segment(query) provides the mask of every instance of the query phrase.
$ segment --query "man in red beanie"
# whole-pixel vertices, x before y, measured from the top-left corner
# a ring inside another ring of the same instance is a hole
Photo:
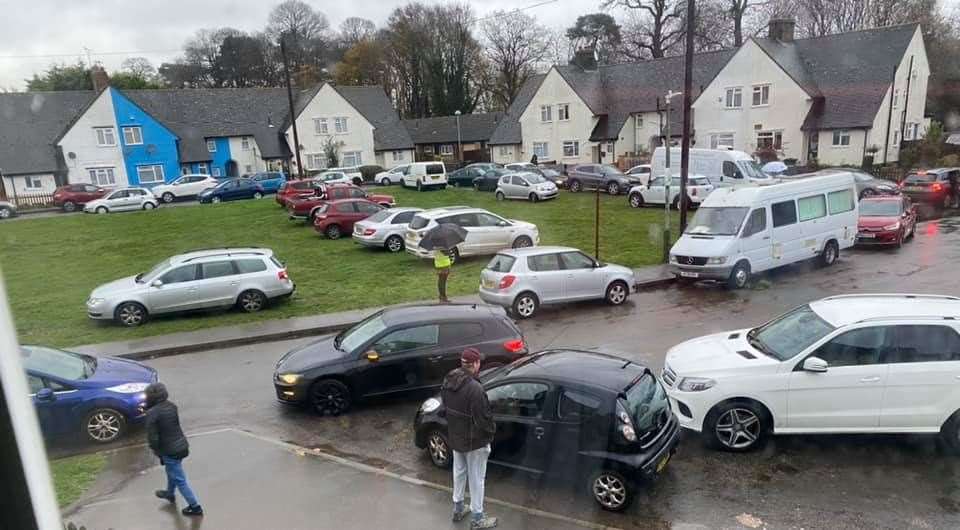
[[[453,521],[458,523],[468,515],[464,505],[465,487],[469,481],[471,522],[471,529],[494,528],[497,524],[497,518],[485,516],[483,510],[484,484],[487,460],[491,451],[490,445],[493,440],[496,428],[485,392],[477,377],[481,364],[481,353],[473,348],[468,348],[461,353],[461,366],[445,376],[441,389],[441,396],[446,409],[449,444],[453,452],[453,500],[454,504]]]

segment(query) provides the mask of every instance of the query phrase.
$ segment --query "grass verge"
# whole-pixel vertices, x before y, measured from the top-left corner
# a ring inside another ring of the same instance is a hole
[[[86,455],[80,455],[51,461],[50,466],[59,507],[63,508],[75,502],[90,486],[94,482],[106,463],[106,457],[98,453]]]

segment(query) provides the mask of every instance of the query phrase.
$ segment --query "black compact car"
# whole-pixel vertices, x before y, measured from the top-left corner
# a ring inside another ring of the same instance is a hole
[[[495,191],[499,180],[501,176],[512,173],[511,171],[500,168],[493,168],[483,173],[483,175],[478,177],[473,180],[473,186],[476,191]]]
[[[470,166],[453,171],[448,174],[448,184],[455,187],[470,187],[475,179],[481,177],[488,169],[481,167],[475,167]]]
[[[410,305],[387,309],[373,315],[346,331],[325,337],[287,353],[277,363],[273,379],[278,400],[285,403],[309,405],[318,413],[336,415],[346,412],[355,401],[370,397],[391,395],[439,387],[447,373],[460,365],[460,354],[468,347],[476,348],[483,356],[482,367],[487,368],[507,365],[528,353],[522,334],[501,307],[477,304]]]
[[[626,175],[614,166],[609,164],[580,164],[568,170],[567,188],[574,193],[588,189],[599,189],[605,191],[611,195],[617,195],[621,193],[626,193],[634,186],[644,184],[639,176]]]
[[[679,424],[670,409],[666,393],[652,372],[646,367],[615,356],[594,352],[563,350],[551,350],[533,354],[505,367],[481,372],[481,377],[497,426],[489,462],[525,471],[556,476],[561,480],[583,481],[603,510],[619,511],[628,507],[640,482],[660,473],[676,450],[679,438]],[[451,466],[452,454],[447,441],[447,425],[443,403],[438,396],[423,402],[414,420],[415,446],[426,450],[434,465],[444,468]]]

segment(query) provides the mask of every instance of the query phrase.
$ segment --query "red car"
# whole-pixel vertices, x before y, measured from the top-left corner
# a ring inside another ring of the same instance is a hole
[[[308,178],[303,180],[290,180],[283,183],[278,190],[275,196],[276,202],[282,207],[286,208],[290,199],[302,197],[308,197],[315,194],[314,182]]]
[[[73,184],[59,187],[55,191],[53,195],[53,201],[56,206],[60,207],[67,212],[72,212],[82,207],[86,203],[103,197],[110,190],[90,184]]]
[[[311,221],[314,217],[316,210],[323,204],[329,201],[343,199],[365,199],[385,207],[393,207],[396,203],[391,195],[371,194],[353,184],[343,184],[331,184],[326,186],[327,198],[323,199],[318,195],[314,194],[298,198],[292,198],[287,201],[287,207],[290,219],[305,219]]]
[[[339,239],[343,234],[351,235],[355,223],[364,219],[384,209],[381,205],[366,199],[340,199],[325,202],[318,207],[313,218],[314,229],[318,232],[324,234],[330,239]]]
[[[912,237],[915,233],[918,216],[916,206],[908,196],[879,196],[859,200],[859,211],[858,232],[856,240],[857,245],[894,245],[898,247],[908,238]]]

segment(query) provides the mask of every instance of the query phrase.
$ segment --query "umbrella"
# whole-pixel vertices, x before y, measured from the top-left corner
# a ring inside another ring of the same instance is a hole
[[[784,163],[780,161],[772,161],[761,167],[763,171],[769,174],[778,174],[783,172],[787,170],[788,166]]]
[[[423,237],[420,242],[420,247],[426,250],[448,250],[453,248],[464,241],[467,235],[467,231],[459,225],[448,223],[444,223],[428,231]]]

